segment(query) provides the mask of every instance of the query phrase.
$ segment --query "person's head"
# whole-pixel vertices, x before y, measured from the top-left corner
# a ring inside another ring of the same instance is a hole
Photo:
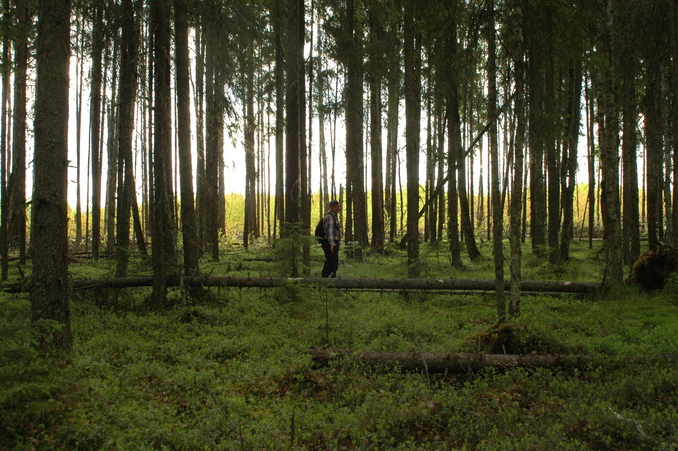
[[[332,200],[329,204],[330,209],[332,212],[337,213],[340,211],[341,207],[340,202],[336,200]]]

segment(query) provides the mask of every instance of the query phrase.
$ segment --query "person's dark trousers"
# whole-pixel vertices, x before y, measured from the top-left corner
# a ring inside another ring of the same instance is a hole
[[[337,269],[338,271],[339,260],[338,256],[339,252],[339,245],[337,244],[334,249],[334,252],[331,251],[329,242],[327,239],[323,239],[322,244],[322,248],[324,252],[325,257],[325,261],[324,266],[322,272],[322,277],[327,278],[336,277]]]

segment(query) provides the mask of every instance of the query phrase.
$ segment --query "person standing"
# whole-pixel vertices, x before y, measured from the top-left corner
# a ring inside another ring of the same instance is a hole
[[[328,278],[335,277],[338,269],[339,261],[338,257],[341,237],[341,226],[338,215],[341,209],[340,201],[332,200],[329,204],[329,210],[323,218],[323,226],[325,234],[321,244],[325,255],[325,260],[322,272],[322,278]]]

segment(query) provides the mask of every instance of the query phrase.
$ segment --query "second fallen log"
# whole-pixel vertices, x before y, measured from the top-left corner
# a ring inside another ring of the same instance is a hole
[[[343,350],[319,349],[311,349],[310,353],[315,366],[326,366],[333,360],[343,360],[354,361],[372,367],[377,367],[393,369],[404,371],[424,371],[430,373],[447,373],[462,374],[476,372],[485,368],[505,369],[518,368],[581,368],[591,364],[592,358],[588,355],[553,355],[533,354],[521,355],[458,353],[427,353],[391,352],[358,352]]]

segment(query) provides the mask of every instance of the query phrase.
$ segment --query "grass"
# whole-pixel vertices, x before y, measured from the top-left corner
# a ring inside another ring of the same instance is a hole
[[[678,449],[678,382],[674,360],[660,358],[678,351],[678,284],[672,283],[662,293],[651,295],[626,288],[599,298],[524,296],[521,316],[511,319],[516,349],[520,351],[594,355],[606,365],[575,370],[491,370],[465,375],[432,375],[394,372],[337,362],[325,368],[314,368],[307,350],[324,346],[368,351],[463,352],[480,350],[479,336],[496,322],[493,296],[436,294],[405,296],[395,293],[344,292],[294,285],[277,289],[213,289],[201,299],[183,300],[178,290],[170,293],[175,305],[162,312],[144,311],[145,288],[110,292],[105,300],[88,292],[71,302],[76,353],[70,357],[46,356],[31,350],[36,337],[23,334],[13,346],[14,354],[3,350],[3,374],[0,403],[0,449],[134,450],[365,449],[573,449]],[[524,279],[598,280],[598,253],[577,246],[573,263],[555,269],[525,252]],[[367,255],[363,262],[342,261],[340,277],[405,277],[404,254],[394,249],[389,255]],[[203,270],[214,275],[279,275],[274,263],[248,258],[266,253],[233,249],[220,263],[204,262]],[[463,270],[451,270],[445,250],[423,246],[424,274],[428,277],[492,278],[492,261],[466,262]],[[7,298],[4,303],[13,307],[0,317],[0,330],[26,325],[29,307],[25,297]],[[110,276],[114,267],[109,261],[72,265],[73,278],[89,278]],[[314,246],[312,275],[320,271],[321,253]],[[133,274],[149,273],[145,263],[137,261]],[[20,389],[21,384],[34,384],[34,389]],[[9,379],[21,369],[21,378]]]

